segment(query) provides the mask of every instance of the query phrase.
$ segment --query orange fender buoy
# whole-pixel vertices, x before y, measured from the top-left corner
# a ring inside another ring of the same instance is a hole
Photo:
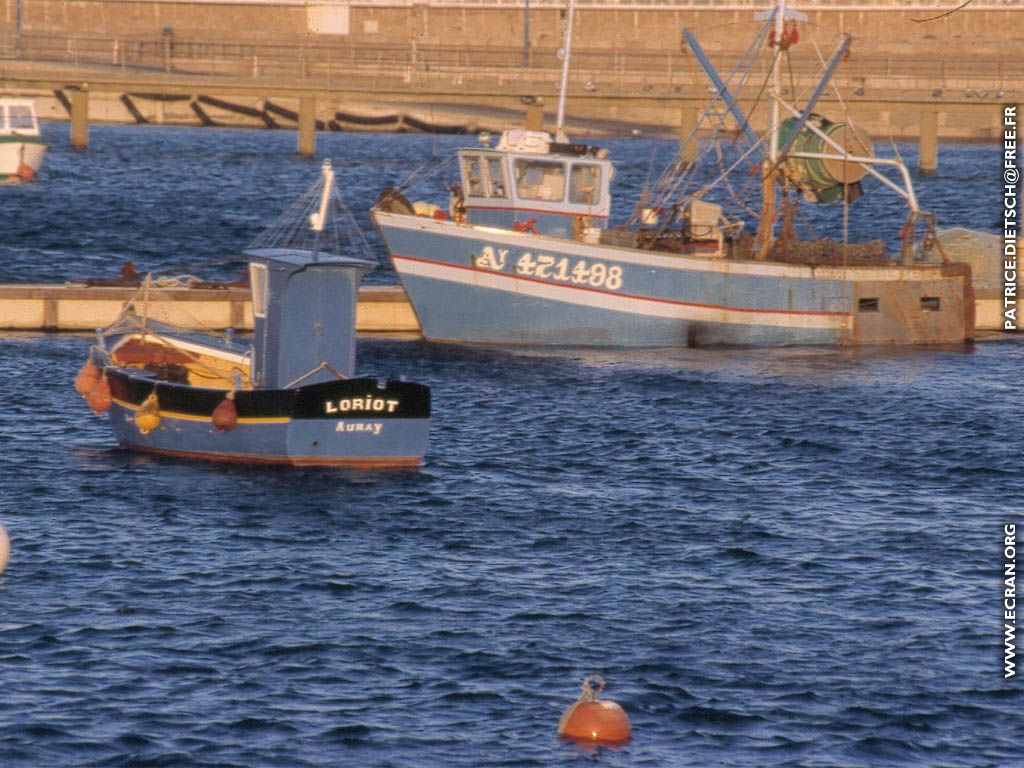
[[[222,432],[230,431],[236,427],[238,418],[237,409],[234,400],[234,392],[229,392],[223,401],[222,400],[214,410],[211,416],[211,422],[216,429]]]
[[[4,572],[8,562],[10,554],[10,541],[6,529],[0,524],[0,575]]]
[[[631,724],[624,710],[615,702],[597,700],[598,695],[603,691],[605,682],[600,675],[592,674],[584,677],[581,696],[564,713],[558,725],[558,735],[571,740],[595,744],[614,745],[623,744],[631,738]]]
[[[35,179],[35,172],[31,167],[26,164],[20,164],[16,172],[16,175],[23,180],[27,181],[31,181]]]
[[[149,395],[136,412],[134,416],[134,420],[141,433],[145,435],[158,427],[162,419],[159,409],[159,404],[155,391]]]
[[[88,396],[100,381],[101,377],[100,371],[93,363],[90,358],[82,367],[76,377],[74,384],[75,390],[84,398],[88,398]]]
[[[106,378],[100,378],[95,387],[89,393],[87,397],[88,404],[93,411],[97,416],[107,411],[111,407],[112,401],[112,395]]]

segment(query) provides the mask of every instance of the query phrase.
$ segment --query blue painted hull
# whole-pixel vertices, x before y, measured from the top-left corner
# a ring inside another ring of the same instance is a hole
[[[384,423],[365,420],[341,420],[329,422],[296,419],[280,424],[241,424],[229,432],[219,432],[208,422],[199,422],[163,415],[159,427],[143,435],[134,420],[135,410],[116,402],[109,411],[110,422],[116,439],[122,447],[133,450],[196,459],[240,463],[288,464],[295,466],[337,466],[379,468],[419,465],[428,446],[428,425],[422,420],[390,420]]]
[[[499,344],[633,347],[734,345],[739,346],[835,345],[862,343],[943,343],[962,341],[967,334],[961,316],[958,328],[946,329],[944,318],[922,316],[913,330],[917,337],[905,342],[898,332],[877,332],[880,342],[858,329],[857,300],[867,286],[887,286],[916,301],[909,293],[941,289],[964,301],[962,278],[945,278],[941,266],[814,267],[797,264],[729,260],[696,254],[682,255],[587,243],[432,220],[375,210],[374,216],[426,336],[431,340]]]
[[[113,401],[108,414],[116,440],[125,448],[153,453],[224,462],[287,464],[297,466],[344,466],[374,468],[413,466],[420,464],[427,448],[429,428],[429,389],[420,385],[398,382],[379,384],[373,380],[351,379],[322,383],[290,390],[241,390],[234,394],[238,415],[236,426],[226,432],[214,428],[212,414],[228,392],[160,381],[136,369],[106,368]],[[148,397],[155,394],[159,405],[159,424],[146,432],[137,424],[137,415]]]

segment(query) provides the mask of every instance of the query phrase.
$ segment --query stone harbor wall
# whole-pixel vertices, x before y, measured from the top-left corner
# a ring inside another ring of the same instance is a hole
[[[181,40],[225,42],[333,40],[362,45],[442,45],[456,47],[522,48],[527,17],[523,4],[476,2],[435,4],[429,0],[382,2],[261,2],[256,0],[169,2],[147,0],[0,0],[0,45],[11,46],[16,35],[28,40],[45,35],[108,36],[142,39],[172,35]],[[863,0],[859,3],[801,4],[809,19],[803,30],[829,48],[839,32],[854,35],[856,50],[867,55],[938,57],[1007,57],[1024,43],[1024,4],[1013,0],[975,0],[969,8],[925,22],[960,3],[937,0],[906,5],[931,6],[934,10],[901,10],[897,0]],[[683,26],[697,29],[707,50],[735,50],[748,40],[753,6],[709,0],[704,4],[666,2],[663,9],[652,3],[633,9],[628,2],[577,5],[574,45],[584,49],[677,50]],[[530,47],[556,48],[561,40],[564,8],[541,0],[532,1],[528,15]],[[865,10],[838,10],[834,8],[860,7]]]

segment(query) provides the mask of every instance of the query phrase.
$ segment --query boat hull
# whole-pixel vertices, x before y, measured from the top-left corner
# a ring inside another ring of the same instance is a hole
[[[108,418],[118,443],[129,450],[198,459],[238,463],[377,468],[415,466],[421,463],[427,446],[430,416],[429,389],[421,385],[394,381],[381,384],[371,379],[345,379],[285,390],[240,390],[233,395],[237,411],[237,424],[226,432],[213,427],[212,412],[226,398],[228,391],[159,381],[135,369],[107,368],[105,372],[113,396]],[[159,424],[147,432],[139,427],[137,416],[154,393],[158,404]]]
[[[34,178],[42,164],[47,148],[44,142],[37,138],[17,136],[0,136],[0,179],[7,180],[27,180]]]
[[[699,255],[668,254],[609,245],[590,244],[492,228],[481,228],[374,210],[374,216],[426,336],[431,340],[497,344],[637,347],[676,346],[763,346],[946,343],[961,342],[973,336],[973,306],[969,273],[941,266],[814,267],[800,264],[732,260]],[[939,300],[925,305],[924,298]]]

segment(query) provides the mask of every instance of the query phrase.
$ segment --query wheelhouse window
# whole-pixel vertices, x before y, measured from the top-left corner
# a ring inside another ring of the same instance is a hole
[[[940,297],[930,296],[920,297],[920,306],[923,311],[939,311],[941,307],[941,301]]]
[[[595,205],[599,202],[601,191],[601,166],[591,164],[574,164],[571,171],[570,180],[570,202],[587,205]]]
[[[522,199],[555,202],[562,202],[565,197],[565,167],[563,163],[549,161],[517,159],[515,163],[516,187],[518,196]]]
[[[463,184],[465,191],[468,196],[479,197],[484,197],[484,186],[482,170],[481,159],[478,155],[469,155],[462,158],[462,166]]]
[[[34,122],[32,112],[30,108],[26,106],[14,105],[9,105],[9,127],[14,130],[30,130],[34,128]]]
[[[879,312],[879,299],[874,297],[870,298],[860,298],[858,301],[858,312]]]
[[[508,195],[504,169],[501,158],[492,157],[488,159],[487,163],[488,173],[488,196],[492,198],[507,198]]]

